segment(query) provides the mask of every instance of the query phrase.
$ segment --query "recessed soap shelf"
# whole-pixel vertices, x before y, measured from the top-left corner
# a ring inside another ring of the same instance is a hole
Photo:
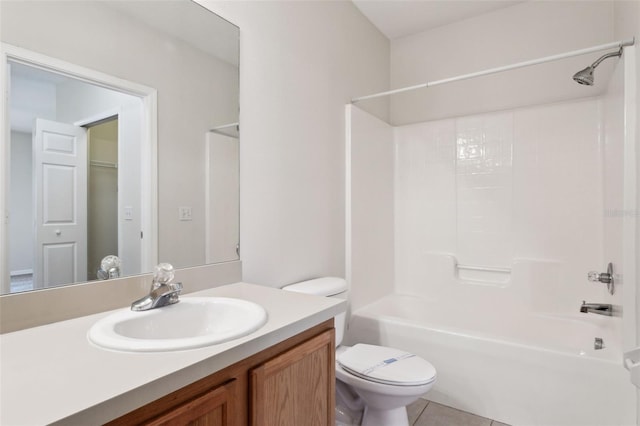
[[[511,268],[492,267],[473,265],[456,264],[456,272],[458,279],[468,282],[481,283],[486,285],[503,286],[507,284],[511,276]]]

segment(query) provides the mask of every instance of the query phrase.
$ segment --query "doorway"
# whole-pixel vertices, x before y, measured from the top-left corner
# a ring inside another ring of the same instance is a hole
[[[87,280],[97,280],[97,271],[103,258],[109,255],[115,255],[119,253],[118,244],[118,120],[117,116],[100,122],[87,125],[88,159],[87,231]]]

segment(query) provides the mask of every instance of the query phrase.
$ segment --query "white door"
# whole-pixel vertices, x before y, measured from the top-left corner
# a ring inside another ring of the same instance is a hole
[[[86,130],[81,127],[41,119],[37,119],[33,135],[35,251],[34,264],[34,288],[42,288],[81,281],[86,281],[87,243],[87,153]]]

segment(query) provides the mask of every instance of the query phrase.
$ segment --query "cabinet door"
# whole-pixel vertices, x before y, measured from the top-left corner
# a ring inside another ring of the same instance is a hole
[[[259,366],[251,371],[251,425],[256,426],[328,426],[335,424],[335,358],[334,329],[324,332],[281,354]]]
[[[149,426],[181,426],[185,425],[196,426],[230,426],[238,424],[234,421],[234,403],[236,380],[232,380],[189,401],[181,405],[145,424]]]

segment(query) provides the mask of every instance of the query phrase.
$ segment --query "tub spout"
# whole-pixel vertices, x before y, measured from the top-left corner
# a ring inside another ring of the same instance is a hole
[[[611,304],[591,303],[586,303],[584,300],[580,308],[580,312],[585,313],[593,313],[601,315],[612,316],[613,309]]]

